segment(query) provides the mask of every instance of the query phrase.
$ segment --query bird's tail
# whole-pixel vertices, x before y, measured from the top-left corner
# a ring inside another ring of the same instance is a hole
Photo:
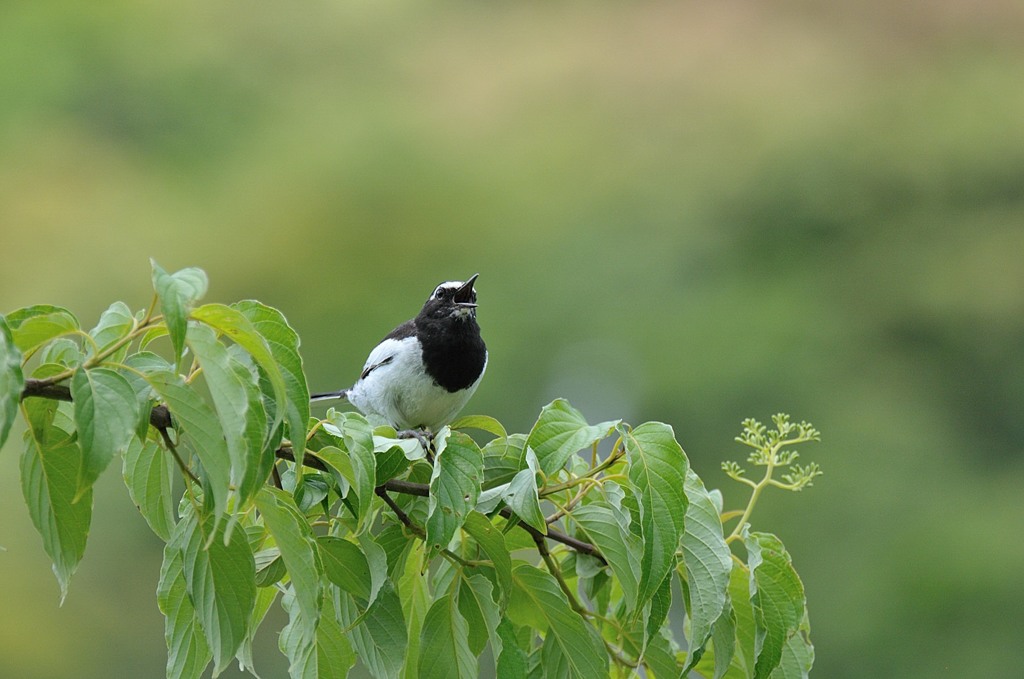
[[[310,395],[310,403],[315,402],[332,400],[347,399],[348,391],[347,389],[337,391],[314,394]]]

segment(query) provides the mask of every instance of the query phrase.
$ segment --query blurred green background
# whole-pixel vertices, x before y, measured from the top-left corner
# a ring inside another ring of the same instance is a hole
[[[150,300],[149,256],[169,270],[196,264],[210,273],[212,301],[257,298],[282,310],[300,333],[311,389],[338,388],[354,379],[370,346],[415,311],[436,283],[480,272],[480,320],[492,354],[487,376],[470,407],[524,431],[552,397],[566,396],[589,417],[671,422],[697,471],[734,506],[746,495],[719,471],[719,461],[746,455],[733,441],[742,418],[786,411],[819,427],[825,440],[803,451],[827,473],[802,495],[766,494],[755,517],[756,527],[777,532],[791,550],[809,597],[819,678],[1011,677],[1024,668],[1024,543],[1019,539],[1024,512],[1024,9],[1011,0],[826,3],[491,3],[313,2],[302,3],[4,2],[0,11],[0,312],[40,302],[70,306],[88,328],[116,298],[140,309]],[[64,606],[20,494],[17,432],[0,456],[0,677],[161,677],[166,653],[154,594],[162,547],[134,510],[113,468],[99,484],[88,550]],[[267,678],[284,675],[274,635],[266,632],[258,660]]]

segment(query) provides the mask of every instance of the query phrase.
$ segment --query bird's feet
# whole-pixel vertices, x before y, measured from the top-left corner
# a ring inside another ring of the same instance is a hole
[[[419,429],[410,429],[402,430],[397,432],[397,437],[404,439],[414,438],[421,444],[428,457],[432,458],[431,452],[434,433],[427,429],[421,428]]]

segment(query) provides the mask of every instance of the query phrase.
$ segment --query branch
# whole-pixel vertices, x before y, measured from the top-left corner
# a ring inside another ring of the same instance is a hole
[[[527,532],[535,539],[544,537],[563,544],[579,552],[593,556],[606,565],[607,562],[595,546],[549,527],[546,535],[525,523],[519,522],[518,526]],[[38,397],[64,401],[72,401],[70,390],[66,385],[51,384],[35,379],[27,379],[20,398]],[[382,488],[389,491],[425,497],[429,496],[429,485],[393,479],[383,484]],[[165,405],[156,405],[150,412],[150,424],[163,433],[174,426],[170,412]],[[322,471],[329,471],[328,466],[313,453],[306,452],[302,465]],[[274,452],[277,458],[293,462],[295,458],[292,445],[283,445]],[[514,515],[509,508],[503,507],[500,511],[501,516],[510,520]]]
[[[25,384],[21,396],[21,400],[31,397],[37,397],[55,400],[71,402],[72,398],[70,390],[66,385],[50,384],[42,380],[30,378],[25,380]],[[164,430],[173,427],[173,422],[169,411],[165,405],[157,405],[150,411],[150,423],[159,430]]]

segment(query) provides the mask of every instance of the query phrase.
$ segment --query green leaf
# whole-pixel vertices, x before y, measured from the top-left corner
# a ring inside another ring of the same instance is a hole
[[[249,629],[245,638],[236,655],[240,669],[245,671],[254,676],[258,676],[253,657],[253,646],[255,635],[277,597],[278,591],[277,587],[257,587],[257,594],[256,603],[250,618]]]
[[[151,408],[160,397],[145,378],[145,374],[160,371],[172,371],[173,367],[163,358],[151,352],[142,351],[126,357],[122,363],[129,369],[119,370],[120,374],[127,379],[135,392],[139,411],[139,419],[136,430],[136,435],[140,440],[145,439],[149,434]]]
[[[249,392],[252,383],[248,371],[231,356],[224,345],[219,342],[211,329],[204,326],[194,325],[187,330],[186,342],[193,352],[203,371],[202,375],[207,385],[226,445],[230,461],[230,480],[233,486],[240,487],[247,474],[250,461],[256,462],[262,447],[262,435],[255,440],[249,438],[248,417],[250,403]],[[242,497],[241,502],[243,506],[249,497]],[[248,491],[257,490],[249,486]]]
[[[624,601],[627,611],[632,611],[637,603],[638,588],[640,571],[640,556],[642,547],[639,540],[629,529],[630,519],[628,512],[621,507],[616,507],[604,501],[598,500],[573,510],[571,516],[589,536],[605,558],[622,587]]]
[[[183,524],[180,530],[175,530],[174,535],[165,547],[157,592],[158,607],[165,616],[165,639],[168,650],[166,673],[167,679],[199,679],[212,659],[212,655],[188,594],[183,569],[182,551],[183,541],[187,533]]]
[[[584,679],[608,676],[608,657],[603,645],[580,616],[570,608],[568,601],[554,578],[546,572],[521,562],[512,572],[516,590],[507,613],[512,622],[542,629],[546,628],[568,663],[569,676]]]
[[[256,601],[255,566],[252,551],[244,533],[239,531],[225,544],[223,522],[215,529],[212,517],[206,517],[201,523],[192,516],[179,522],[184,524],[182,542],[182,565],[188,593],[214,658],[214,675],[219,674],[233,658],[247,635],[249,622]]]
[[[755,649],[757,657],[754,675],[755,679],[769,677],[781,661],[783,650],[789,637],[795,633],[804,617],[806,602],[803,585],[792,566],[790,557],[781,542],[776,536],[767,533],[751,532],[745,530],[743,538],[748,552],[748,564],[751,571],[750,580],[751,598],[756,626]]]
[[[687,469],[684,489],[688,502],[685,519],[686,530],[682,537],[683,561],[686,573],[688,602],[687,608],[690,620],[687,670],[698,662],[705,646],[712,634],[712,626],[721,615],[727,604],[727,592],[732,565],[731,552],[724,538],[719,512],[701,480],[692,469]]]
[[[332,536],[320,536],[317,541],[327,579],[340,588],[365,601],[370,601],[372,580],[369,565],[365,555],[358,545],[348,540]]]
[[[642,541],[641,575],[638,587],[638,604],[642,605],[653,595],[674,565],[676,551],[683,533],[687,502],[684,487],[688,462],[683,450],[676,441],[671,427],[662,423],[650,422],[633,429],[620,427],[628,464],[628,477],[634,488],[638,504],[640,534]]]
[[[424,620],[421,635],[421,648],[427,651],[420,654],[419,667],[419,678],[424,679],[467,679],[478,676],[476,657],[469,647],[468,640],[469,628],[455,601],[451,595],[447,594],[435,600],[428,611]]]
[[[513,434],[504,439],[494,439],[486,444],[482,450],[484,458],[484,482],[482,486],[485,490],[508,484],[521,468],[520,464],[523,459],[526,441],[526,434]]]
[[[496,631],[501,619],[500,611],[493,597],[493,586],[490,580],[479,572],[467,576],[462,572],[458,587],[458,608],[468,623],[468,638],[469,646],[474,658],[479,656],[490,639],[495,645],[494,653],[499,654],[501,650],[501,641]]]
[[[338,484],[340,497],[347,498],[351,488],[357,484],[350,456],[340,448],[335,446],[325,446],[316,451],[315,456],[323,461]],[[352,511],[358,512],[358,507]]]
[[[424,621],[428,610],[433,601],[428,581],[419,570],[426,549],[421,541],[411,541],[407,552],[408,556],[396,578],[396,584],[406,623],[408,641],[403,666],[399,675],[400,679],[419,679],[418,669],[421,653],[421,635]]]
[[[681,667],[677,662],[674,647],[674,642],[670,641],[671,636],[666,628],[652,636],[644,652],[643,659],[644,665],[653,672],[656,679],[670,678],[675,679],[684,675],[680,673]]]
[[[526,468],[518,472],[509,483],[507,489],[502,493],[502,497],[508,507],[522,520],[534,528],[545,534],[547,533],[547,524],[540,508],[537,481],[537,459],[532,449],[527,448],[524,453]]]
[[[287,570],[278,548],[273,547],[253,553],[256,569],[256,583],[258,588],[266,588],[279,582],[287,575]]]
[[[731,670],[739,670],[742,677],[746,678],[751,675],[747,670],[747,666],[742,659],[735,654],[736,642],[736,615],[731,606],[727,604],[726,608],[713,627],[711,645],[712,657],[713,679],[721,679],[729,674]],[[698,667],[703,664],[704,657],[702,657]]]
[[[81,349],[77,342],[67,337],[62,337],[53,340],[46,345],[39,354],[40,363],[43,364],[51,363],[60,365],[66,368],[71,367],[76,367],[81,364],[83,357]]]
[[[735,630],[735,640],[733,664],[743,669],[748,677],[752,677],[755,664],[755,641],[757,633],[754,611],[750,591],[750,573],[746,566],[735,562],[730,577],[729,591]]]
[[[35,305],[13,311],[6,316],[6,322],[12,336],[13,341],[20,351],[27,354],[53,339],[62,335],[74,333],[80,329],[78,321],[70,311],[62,307],[50,305]]]
[[[484,556],[493,563],[502,602],[507,602],[513,587],[511,558],[502,533],[482,514],[476,511],[470,511],[462,528],[474,539],[483,552]]]
[[[174,468],[174,463],[169,453],[162,450],[158,444],[148,440],[144,444],[134,437],[123,457],[123,476],[132,501],[139,509],[142,515],[155,534],[165,541],[169,540],[175,522],[173,510],[172,483]]]
[[[180,360],[184,349],[188,315],[194,304],[205,295],[208,287],[208,280],[205,272],[197,268],[187,268],[169,275],[151,258],[153,287],[159,299],[165,323],[171,338],[176,362]]]
[[[779,667],[771,675],[771,679],[807,679],[814,662],[814,649],[809,639],[809,625],[806,616],[798,632],[790,636],[784,647]]]
[[[643,649],[646,656],[647,644],[657,637],[665,622],[672,604],[672,573],[670,572],[666,577],[645,608],[646,622],[644,629]]]
[[[472,415],[459,417],[449,425],[451,429],[455,430],[470,429],[476,429],[490,433],[500,438],[505,439],[508,435],[502,424],[496,419],[490,416],[478,415]]]
[[[557,399],[542,408],[541,415],[529,434],[527,445],[534,450],[537,456],[540,468],[547,476],[551,476],[565,465],[573,454],[608,436],[619,421],[609,421],[594,425],[588,425],[582,414],[563,399]]]
[[[2,448],[7,439],[12,425],[17,416],[18,406],[24,386],[24,376],[21,368],[22,352],[15,346],[10,329],[4,316],[0,313],[0,448]]]
[[[81,449],[67,433],[53,425],[58,406],[54,401],[33,398],[22,402],[22,411],[29,426],[25,434],[25,451],[21,459],[21,475],[23,492],[32,522],[42,537],[44,548],[53,562],[53,569],[61,589],[61,603],[66,596],[70,579],[84,554],[92,514],[92,493],[89,489],[76,500],[80,470],[83,463]]]
[[[497,628],[497,633],[501,643],[501,650],[498,654],[496,672],[497,679],[519,679],[527,674],[527,658],[525,653],[519,645],[513,625],[506,619],[502,619]]]
[[[296,603],[294,594],[288,589],[282,599],[282,605],[289,616],[289,622],[282,631],[279,640],[280,649],[290,661],[289,673],[292,679],[344,679],[355,662],[356,656],[351,645],[333,615],[322,616],[312,643],[307,644],[299,631],[305,624],[302,611]],[[331,605],[329,601],[324,601],[325,606]]]
[[[379,678],[396,676],[401,670],[408,643],[407,630],[401,603],[392,583],[388,580],[371,606],[367,610],[360,624],[356,625],[348,635],[356,652],[372,676]],[[350,598],[342,598],[342,624],[350,625],[359,614]]]
[[[107,310],[102,313],[96,326],[89,333],[93,339],[99,351],[106,349],[129,334],[134,327],[135,322],[133,314],[127,305],[119,301],[113,303]]]
[[[280,367],[274,357],[268,344],[249,319],[237,309],[221,304],[207,304],[192,310],[191,317],[209,326],[225,335],[248,352],[265,373],[273,388],[274,400],[278,405],[274,424],[274,428],[282,421],[288,399],[284,378]],[[301,458],[300,446],[296,446],[296,454]],[[305,431],[305,419],[298,430]]]
[[[131,385],[125,377],[110,369],[100,367],[89,370],[76,370],[71,380],[70,389],[73,401],[75,425],[78,432],[78,441],[83,453],[83,462],[78,483],[79,494],[90,488],[99,476],[107,467],[115,454],[123,454],[134,436],[140,415],[136,395]]]
[[[350,412],[332,412],[329,422],[339,430],[344,441],[352,471],[352,484],[358,499],[356,515],[358,531],[362,529],[364,520],[369,514],[376,484],[376,464],[372,428],[361,414]]]
[[[450,432],[446,437],[443,430],[435,439],[437,453],[430,482],[430,493],[428,515],[426,523],[426,543],[431,554],[447,547],[456,532],[464,523],[469,513],[475,506],[479,495],[482,476],[482,458],[480,450],[469,436],[461,432]]]
[[[321,575],[324,569],[319,557],[316,541],[309,523],[295,505],[292,497],[283,491],[265,486],[256,496],[256,506],[267,528],[277,544],[291,580],[297,603],[303,614],[301,618],[303,624],[296,626],[295,633],[302,634],[311,644],[320,618],[320,607],[322,598]]]
[[[276,309],[251,300],[234,303],[233,307],[241,312],[252,324],[268,345],[274,360],[279,367],[284,381],[287,398],[285,412],[285,420],[288,425],[290,441],[305,441],[307,422],[309,418],[309,392],[299,350],[300,342],[298,335],[289,324],[281,312]]]
[[[177,374],[163,371],[146,374],[146,379],[167,405],[175,419],[179,429],[189,436],[195,444],[194,448],[205,473],[204,491],[213,501],[214,512],[218,517],[226,511],[231,475],[231,464],[221,425],[214,411],[200,395]]]

